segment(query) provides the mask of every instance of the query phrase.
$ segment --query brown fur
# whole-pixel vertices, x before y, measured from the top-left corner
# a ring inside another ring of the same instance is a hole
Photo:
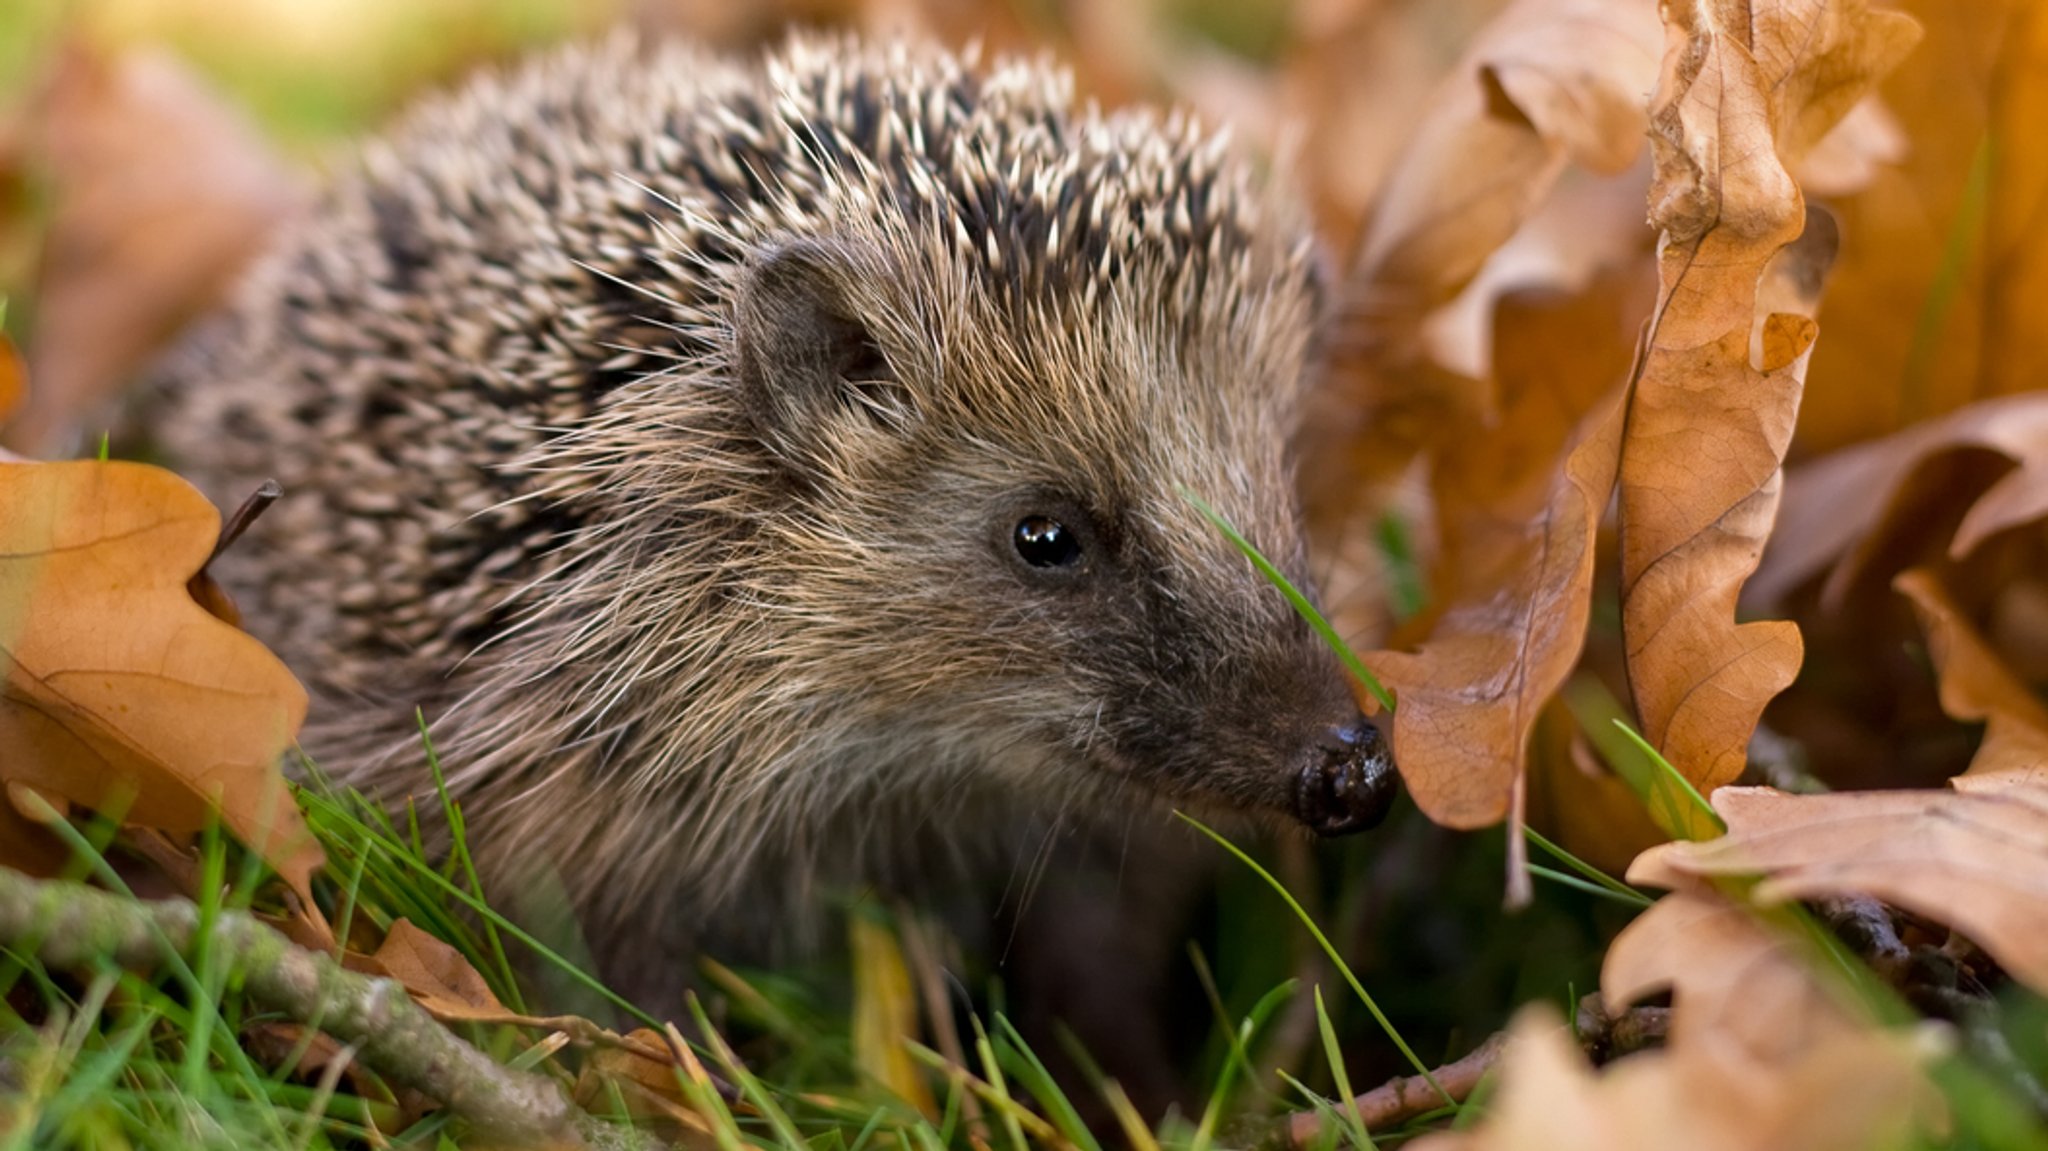
[[[1177,492],[1181,483],[1212,501],[1298,580],[1305,574],[1287,444],[1317,320],[1306,224],[1217,139],[1183,118],[1076,107],[1066,77],[1041,63],[1001,60],[986,71],[938,50],[798,38],[756,68],[622,40],[553,56],[424,107],[339,182],[315,221],[285,238],[221,319],[166,366],[154,428],[222,502],[274,474],[288,496],[222,564],[257,633],[274,644],[317,693],[304,746],[333,773],[394,800],[428,789],[412,713],[424,706],[480,853],[501,877],[547,862],[613,950],[663,930],[697,939],[776,922],[817,881],[927,871],[935,850],[1010,866],[1055,826],[1158,818],[1157,797],[1211,811],[1296,814],[1295,781],[1322,734],[1357,717],[1341,674],[1285,602]],[[1048,511],[1086,525],[1084,566],[1069,579],[1020,565],[1007,534],[1021,517]]]

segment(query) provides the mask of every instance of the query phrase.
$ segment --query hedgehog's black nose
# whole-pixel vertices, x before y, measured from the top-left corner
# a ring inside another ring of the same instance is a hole
[[[1321,836],[1342,836],[1374,827],[1384,819],[1398,791],[1398,780],[1387,744],[1376,728],[1360,717],[1347,724],[1329,727],[1311,747],[1296,779],[1295,813],[1302,823]]]

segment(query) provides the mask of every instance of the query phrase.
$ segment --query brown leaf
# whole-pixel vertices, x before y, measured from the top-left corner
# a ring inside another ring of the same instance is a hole
[[[2048,788],[2048,710],[1978,634],[1932,571],[1917,569],[1898,575],[1893,586],[1911,599],[1919,616],[1939,678],[1941,704],[1945,713],[1961,721],[1986,720],[1986,730],[1968,771],[1970,777],[2005,775]]]
[[[1902,13],[1872,9],[1858,0],[1766,0],[1751,3],[1748,28],[1728,28],[1730,34],[1748,34],[1751,53],[1765,76],[1770,78],[1773,132],[1780,158],[1789,165],[1806,158],[1870,93],[1880,79],[1898,66],[1921,40],[1920,24]]]
[[[20,784],[9,782],[0,791],[0,864],[33,876],[52,877],[59,874],[72,857],[71,851],[64,841],[46,829],[39,815],[46,809],[61,809],[64,805],[61,799],[54,800]]]
[[[1313,139],[1303,163],[1313,184],[1374,149],[1333,141],[1368,126],[1383,136],[1400,122],[1382,113],[1384,107],[1418,106],[1426,110],[1391,165],[1372,164],[1379,189],[1345,293],[1344,338],[1302,442],[1305,513],[1313,533],[1332,552],[1341,581],[1377,586],[1369,541],[1386,500],[1377,497],[1422,451],[1456,439],[1484,407],[1472,357],[1445,356],[1429,323],[1550,198],[1559,178],[1574,161],[1608,173],[1624,169],[1642,150],[1641,94],[1654,74],[1657,26],[1650,8],[1627,0],[1517,0],[1480,29],[1459,61],[1426,96],[1410,83],[1397,101],[1384,97],[1367,109],[1341,95],[1413,64],[1363,70],[1359,57],[1387,46],[1436,40],[1446,4],[1411,14],[1428,29],[1395,24],[1396,14],[1370,8],[1348,36],[1325,36],[1293,62],[1294,99]],[[1628,246],[1641,224],[1627,208],[1620,217],[1602,211],[1574,247],[1579,252]],[[1385,630],[1372,607],[1333,597],[1333,613],[1348,631],[1376,634]],[[1452,342],[1480,343],[1494,291],[1467,302]],[[1347,231],[1325,211],[1325,234]],[[1346,199],[1351,193],[1325,188],[1326,199]]]
[[[1557,186],[1507,242],[1491,254],[1479,272],[1454,299],[1428,317],[1419,336],[1427,358],[1443,368],[1479,379],[1493,378],[1494,314],[1505,294],[1546,289],[1574,293],[1590,289],[1596,279],[1628,271],[1639,276],[1650,290],[1630,317],[1631,345],[1653,298],[1654,276],[1649,258],[1655,237],[1642,217],[1641,205],[1649,187],[1647,154],[1620,176],[1600,176],[1568,170]],[[1439,443],[1454,440],[1462,427],[1440,434]]]
[[[0,333],[0,425],[4,425],[16,412],[28,397],[26,366],[15,345],[4,333]],[[0,314],[4,314],[4,308],[0,308]]]
[[[184,587],[212,551],[221,517],[195,489],[169,472],[131,462],[0,463],[0,750],[0,779],[94,808],[118,810],[129,823],[180,833],[200,831],[216,809],[227,828],[266,859],[310,908],[309,880],[323,857],[292,801],[279,767],[305,716],[307,694],[284,666],[254,639],[205,613]]]
[[[1853,1011],[1818,980],[1809,964],[1814,956],[1760,923],[1755,911],[1709,890],[1679,890],[1660,899],[1617,936],[1602,964],[1601,989],[1610,1015],[1655,993],[1670,989],[1674,1008],[1670,1041],[1677,1047],[1710,1038],[1739,1047],[1747,1060],[1766,1065],[1786,1064],[1807,1048],[1868,1028],[1870,1020]],[[1654,870],[1654,862],[1630,868],[1632,882],[1675,882]]]
[[[411,1087],[389,1084],[355,1060],[356,1051],[328,1035],[294,1022],[265,1019],[243,1026],[240,1036],[252,1055],[265,1066],[276,1068],[309,1083],[332,1082],[345,1084],[346,1093],[391,1106],[392,1112],[372,1111],[370,1115],[385,1135],[399,1134],[441,1105]]]
[[[54,75],[36,108],[28,141],[31,162],[46,169],[56,207],[44,238],[35,325],[28,347],[38,388],[7,434],[7,444],[29,455],[57,454],[100,419],[117,389],[187,321],[215,302],[274,227],[298,210],[300,182],[272,153],[255,129],[167,53],[139,51],[111,60],[75,43],[59,58]]]
[[[1621,465],[1622,593],[1629,680],[1645,736],[1690,778],[1708,788],[1736,777],[1762,706],[1790,682],[1802,657],[1798,629],[1788,622],[1733,623],[1737,593],[1754,568],[1776,513],[1781,463],[1791,437],[1822,279],[1835,249],[1835,232],[1826,214],[1808,211],[1783,162],[1816,142],[1913,40],[1913,23],[1855,0],[1759,2],[1750,5],[1667,5],[1671,42],[1651,113],[1653,155],[1652,222],[1664,231],[1657,312],[1632,392]]]
[[[1426,104],[1427,110],[1377,202],[1353,273],[1365,314],[1382,339],[1399,342],[1427,312],[1449,300],[1543,200],[1568,162],[1611,173],[1626,169],[1639,151],[1644,125],[1640,95],[1654,79],[1658,30],[1649,6],[1621,0],[1517,0],[1475,39],[1460,64]]]
[[[1962,559],[1993,534],[2048,516],[2048,395],[2033,393],[1983,401],[1880,440],[1829,455],[1788,473],[1781,526],[1747,594],[1760,603],[1774,603],[1831,565],[1822,602],[1838,605],[1877,556],[1900,552],[1915,553],[1945,546],[1924,536],[1931,526],[1955,522],[1954,512],[1967,508],[1945,548],[1951,559]],[[2006,458],[2015,466],[1988,487],[1958,482],[1954,471],[1969,455],[1990,452]]]
[[[1971,778],[1967,792],[1901,791],[1793,795],[1766,788],[1721,788],[1712,801],[1730,831],[1718,840],[1655,847],[1638,860],[1629,878],[1764,875],[1753,896],[1763,902],[1863,893],[1954,927],[1984,948],[2011,974],[2038,991],[2048,990],[2048,785],[2002,775]]]
[[[1501,1092],[1486,1119],[1468,1134],[1421,1140],[1416,1147],[1444,1151],[1665,1148],[1680,1151],[1841,1148],[1889,1145],[1934,1108],[1936,1099],[1918,1067],[1927,1036],[1884,1032],[1831,992],[1810,967],[1813,956],[1760,922],[1754,911],[1710,890],[1688,890],[1665,897],[1617,936],[1602,968],[1602,992],[1611,1013],[1654,992],[1671,989],[1673,1018],[1667,1048],[1625,1057],[1595,1076],[1545,1007],[1524,1011],[1515,1024],[1501,1072]]]
[[[602,1104],[615,1089],[635,1117],[667,1120],[689,1133],[708,1134],[713,1128],[698,1112],[682,1083],[687,1079],[711,1091],[712,1085],[701,1079],[702,1066],[679,1064],[664,1034],[644,1027],[630,1033],[617,1044],[596,1049],[584,1063],[572,1092],[577,1104],[591,1110]]]
[[[1500,1090],[1484,1118],[1470,1130],[1429,1135],[1410,1144],[1416,1151],[1754,1151],[1853,1151],[1896,1144],[1933,1105],[1917,1065],[1924,1045],[1911,1038],[1868,1030],[1817,1045],[1791,1064],[1762,1073],[1739,1055],[1711,1042],[1631,1055],[1595,1074],[1548,1005],[1525,1008],[1515,1019],[1500,1074]]]
[[[936,1117],[939,1112],[917,1063],[912,1059],[907,1043],[918,1036],[918,1007],[909,971],[895,935],[884,926],[859,914],[848,917],[854,976],[853,1045],[855,1062],[862,1072],[929,1117]]]
[[[1386,114],[1388,109],[1426,109],[1449,73],[1460,66],[1461,52],[1505,6],[1502,0],[1431,0],[1427,3],[1387,3],[1382,0],[1308,0],[1290,7],[1287,43],[1274,81],[1278,89],[1273,123],[1298,128],[1298,146],[1291,147],[1293,180],[1306,190],[1333,251],[1355,251],[1368,212],[1387,183],[1414,131],[1414,118]],[[1211,108],[1236,123],[1235,111],[1211,104]]]
[[[480,1016],[494,1019],[508,1014],[481,975],[457,949],[400,918],[393,922],[377,951],[369,956],[349,956],[348,966],[352,969],[397,980],[420,1006],[444,1022],[473,1020]]]
[[[1382,652],[1367,658],[1399,697],[1392,728],[1395,758],[1418,805],[1436,822],[1463,829],[1497,822],[1506,814],[1540,710],[1574,667],[1582,647],[1590,604],[1596,534],[1612,488],[1621,432],[1618,394],[1599,395],[1620,382],[1629,358],[1629,278],[1609,276],[1595,291],[1564,301],[1532,293],[1504,299],[1496,327],[1502,406],[1490,427],[1447,444],[1434,470],[1442,550],[1434,601],[1446,606],[1420,649],[1414,653]]]

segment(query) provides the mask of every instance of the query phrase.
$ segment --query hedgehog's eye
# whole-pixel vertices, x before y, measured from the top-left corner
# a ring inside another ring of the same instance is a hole
[[[1020,521],[1015,528],[1013,539],[1017,554],[1028,565],[1038,568],[1066,568],[1078,563],[1083,552],[1076,533],[1059,520],[1043,515],[1031,515]]]

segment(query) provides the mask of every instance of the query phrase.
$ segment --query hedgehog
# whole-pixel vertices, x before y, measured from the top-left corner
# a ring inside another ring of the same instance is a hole
[[[395,804],[434,797],[415,714],[424,716],[487,884],[565,895],[612,977],[631,985],[691,947],[746,947],[788,929],[825,890],[978,874],[1049,836],[1183,810],[1247,824],[1342,835],[1377,823],[1395,791],[1388,754],[1332,655],[1281,593],[1186,497],[1197,493],[1313,596],[1292,471],[1295,412],[1316,371],[1328,307],[1309,221],[1273,179],[1186,113],[1097,109],[1052,62],[805,34],[749,63],[625,37],[565,50],[484,77],[418,108],[335,179],[317,211],[278,239],[228,304],[155,372],[149,428],[164,449],[221,503],[275,476],[286,496],[215,568],[248,622],[305,680],[315,699],[301,745],[333,775]]]

